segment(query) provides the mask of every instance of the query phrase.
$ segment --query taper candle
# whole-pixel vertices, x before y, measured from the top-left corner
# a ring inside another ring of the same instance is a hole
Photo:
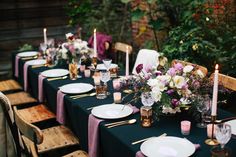
[[[96,33],[96,29],[94,29],[94,41],[93,39],[94,43],[93,45],[94,47],[94,57],[97,57],[97,42]]]
[[[214,77],[214,81],[213,92],[212,105],[212,109],[211,114],[212,116],[216,116],[217,110],[217,104],[218,90],[218,76],[219,72],[218,68],[218,64],[216,64],[215,68]]]
[[[126,76],[129,76],[129,47],[127,45],[126,50]]]
[[[43,29],[44,39],[44,44],[47,44],[47,33],[46,35],[47,29],[45,28]]]

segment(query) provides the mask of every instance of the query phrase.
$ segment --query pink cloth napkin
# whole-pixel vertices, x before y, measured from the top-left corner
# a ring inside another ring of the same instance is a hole
[[[57,96],[57,107],[56,120],[61,124],[65,124],[65,115],[64,102],[64,98],[65,94],[63,93],[59,90],[58,89]]]
[[[99,153],[98,151],[99,149],[99,123],[104,120],[95,118],[92,114],[89,115],[88,126],[88,145],[89,153],[89,157],[98,157]],[[133,110],[133,114],[139,112],[139,109],[134,106],[133,107],[130,103],[129,105]]]
[[[138,151],[135,156],[136,157],[145,157],[145,155],[142,155],[144,154],[140,151]],[[200,144],[194,144],[196,150],[198,150],[200,148]]]
[[[15,60],[15,77],[18,77],[19,75],[19,61],[20,57],[16,55]]]
[[[38,77],[38,98],[39,102],[43,102],[44,100],[43,87],[43,80],[47,77],[45,77],[40,74]]]
[[[28,68],[29,66],[26,62],[24,65],[24,91],[26,91],[27,93],[28,89]]]

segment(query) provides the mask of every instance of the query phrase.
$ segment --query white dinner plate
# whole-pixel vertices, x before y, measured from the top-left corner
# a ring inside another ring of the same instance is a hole
[[[65,85],[64,85],[60,87],[60,89],[63,93],[70,94],[78,94],[88,92],[92,90],[94,88],[93,85],[85,83],[73,83]]]
[[[101,105],[93,108],[91,112],[94,116],[99,118],[106,119],[116,119],[126,117],[130,115],[131,113],[132,115],[133,110],[132,108],[126,105],[125,106],[121,104],[104,104],[106,105]]]
[[[41,75],[45,77],[59,77],[64,76],[69,74],[69,71],[65,69],[50,69],[52,70],[47,70],[42,72]]]
[[[106,68],[104,64],[98,64],[97,66],[97,70],[106,70]],[[117,66],[119,65],[115,64],[112,63],[110,67],[110,68],[114,68],[119,67]]]
[[[36,51],[28,51],[26,52],[22,52],[17,54],[17,56],[22,57],[30,57],[35,56],[39,53]]]
[[[195,152],[195,148],[194,144],[189,141],[189,140],[182,138],[170,136],[165,136],[167,137],[154,137],[149,139],[143,143],[142,144],[140,148],[141,152],[145,155],[149,157],[186,157],[190,156]]]
[[[37,59],[35,60],[31,60],[26,62],[25,64],[32,65],[41,65],[46,64],[46,60],[44,59]]]
[[[236,135],[236,120],[231,120],[225,123],[228,124],[231,126],[231,134]]]

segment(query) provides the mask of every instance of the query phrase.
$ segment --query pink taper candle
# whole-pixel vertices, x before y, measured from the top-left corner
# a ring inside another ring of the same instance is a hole
[[[212,106],[211,114],[212,116],[216,116],[217,110],[217,104],[218,90],[218,76],[219,72],[218,68],[218,64],[217,63],[215,67],[214,78],[214,82],[213,91]]]
[[[127,45],[126,50],[126,76],[129,76],[129,47]]]
[[[94,57],[97,57],[97,44],[96,33],[96,29],[94,29],[94,41],[93,39],[94,45],[93,43],[94,49]]]

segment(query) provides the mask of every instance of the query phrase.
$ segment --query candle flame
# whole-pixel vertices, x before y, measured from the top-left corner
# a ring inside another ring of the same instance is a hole
[[[129,49],[129,46],[126,46],[126,50],[128,53]]]
[[[215,70],[218,70],[219,66],[217,63],[215,66]]]
[[[96,27],[94,30],[94,33],[96,33]]]
[[[43,29],[45,33],[47,30],[46,28]]]

